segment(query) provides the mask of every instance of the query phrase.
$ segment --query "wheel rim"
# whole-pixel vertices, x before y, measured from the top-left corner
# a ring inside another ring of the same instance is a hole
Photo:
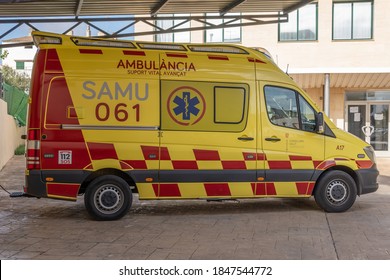
[[[327,200],[331,203],[335,205],[339,205],[344,203],[346,200],[348,196],[348,187],[346,183],[344,181],[340,180],[332,180],[328,185],[326,190],[326,194]]]
[[[124,200],[124,195],[121,189],[117,186],[113,184],[107,184],[100,186],[97,190],[94,197],[94,203],[96,208],[101,212],[105,214],[111,214],[116,212],[123,206]]]

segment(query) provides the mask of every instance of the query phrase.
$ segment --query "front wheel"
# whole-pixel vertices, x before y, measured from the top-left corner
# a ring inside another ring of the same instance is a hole
[[[89,214],[96,220],[115,220],[124,216],[130,208],[132,203],[132,193],[130,188],[126,181],[117,176],[109,175],[104,175],[93,180],[87,188],[84,199],[85,206]]]
[[[357,193],[357,189],[356,184],[352,177],[348,174],[342,171],[330,171],[321,178],[316,187],[314,194],[317,205],[327,212],[343,212],[349,209],[354,203],[356,199]]]

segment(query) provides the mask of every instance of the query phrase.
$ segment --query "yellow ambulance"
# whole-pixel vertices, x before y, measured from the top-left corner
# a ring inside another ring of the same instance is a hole
[[[270,197],[314,197],[319,207],[329,212],[341,212],[350,208],[358,195],[376,191],[378,174],[373,148],[359,139],[337,128],[316,106],[294,81],[277,67],[266,51],[226,44],[177,44],[98,39],[39,32],[33,32],[34,41],[38,49],[34,63],[30,96],[26,159],[27,163],[25,192],[31,196],[73,200],[83,193],[87,211],[96,220],[113,220],[123,217],[132,205],[133,193],[138,193],[140,199],[202,199],[213,200]]]

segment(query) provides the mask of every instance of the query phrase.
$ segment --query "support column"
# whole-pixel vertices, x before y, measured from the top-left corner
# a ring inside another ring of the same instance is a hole
[[[326,73],[324,77],[324,96],[323,100],[324,106],[324,111],[327,116],[330,117],[330,74],[328,73]]]

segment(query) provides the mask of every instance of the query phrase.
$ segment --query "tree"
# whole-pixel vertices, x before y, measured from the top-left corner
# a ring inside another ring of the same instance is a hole
[[[8,65],[3,65],[1,69],[1,72],[3,80],[6,83],[17,88],[26,92],[29,90],[30,84],[30,77],[25,73],[19,73]]]
[[[5,59],[8,55],[9,54],[7,50],[4,50],[4,53],[1,49],[0,52],[0,59]]]

